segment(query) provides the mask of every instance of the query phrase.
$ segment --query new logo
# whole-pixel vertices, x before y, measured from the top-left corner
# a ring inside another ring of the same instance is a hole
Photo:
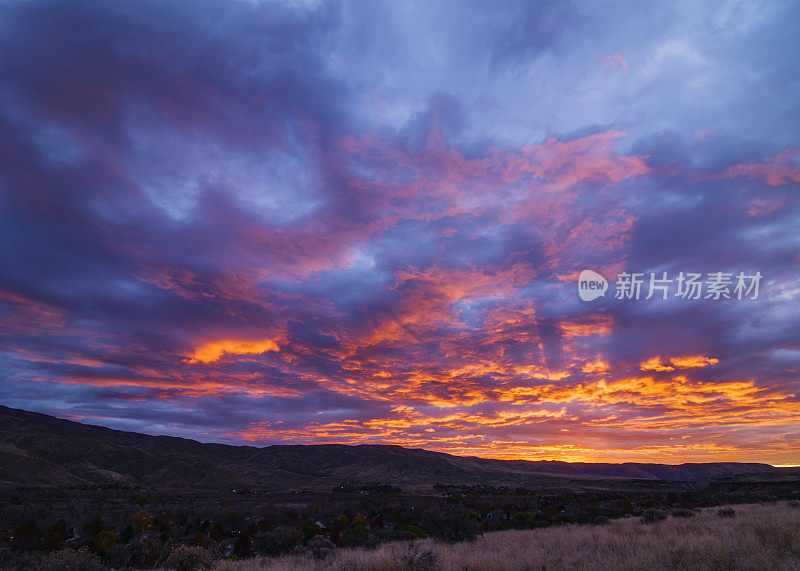
[[[578,293],[581,300],[588,302],[604,296],[608,288],[608,282],[602,275],[592,270],[587,269],[581,272],[578,279]]]

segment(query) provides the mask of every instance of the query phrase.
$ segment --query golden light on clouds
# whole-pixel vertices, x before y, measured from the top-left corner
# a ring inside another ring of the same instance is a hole
[[[278,352],[280,348],[276,340],[271,339],[249,340],[236,340],[226,339],[205,342],[197,347],[189,358],[189,362],[193,364],[198,363],[212,363],[218,361],[225,354],[237,355],[254,354],[261,354],[270,351]]]
[[[663,358],[659,356],[654,357],[644,362],[640,363],[640,369],[644,371],[673,371],[677,369],[694,368],[699,368],[719,363],[718,359],[700,355],[691,355],[687,356],[680,356]]]

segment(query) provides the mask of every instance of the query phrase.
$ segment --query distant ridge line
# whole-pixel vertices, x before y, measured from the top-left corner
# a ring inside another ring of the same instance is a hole
[[[413,489],[429,488],[435,484],[512,486],[533,489],[660,489],[667,483],[679,483],[686,489],[705,487],[709,482],[734,478],[776,479],[800,474],[800,469],[775,467],[767,464],[726,462],[669,464],[645,463],[594,463],[551,460],[506,460],[459,456],[417,448],[375,444],[279,444],[262,447],[209,443],[173,436],[155,436],[92,425],[0,405],[0,482],[21,485],[79,486],[113,484],[135,486],[224,489],[246,487],[270,490],[312,489],[327,490],[343,482],[382,483]]]

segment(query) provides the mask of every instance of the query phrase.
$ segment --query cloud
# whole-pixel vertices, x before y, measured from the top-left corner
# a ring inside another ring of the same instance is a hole
[[[654,357],[640,364],[640,369],[644,371],[674,371],[675,369],[692,368],[698,368],[719,363],[718,359],[700,355],[688,355],[668,358]]]
[[[617,69],[624,73],[628,73],[628,64],[620,52],[615,53],[617,54],[605,56],[602,61],[602,65],[604,68]]]
[[[553,49],[570,28],[580,28],[581,18],[577,10],[573,7],[571,2],[531,1],[520,3],[513,3],[509,6],[510,22],[497,33],[492,54],[492,62],[497,65],[506,62],[522,61],[540,56],[548,49]]]
[[[280,351],[278,343],[271,339],[264,339],[262,340],[221,340],[204,342],[195,349],[188,362],[193,364],[201,362],[206,364],[215,362],[225,355],[236,355],[261,354],[270,351]]]
[[[797,345],[798,218],[795,61],[788,56],[798,11],[781,3],[746,22],[722,5],[687,14],[664,6],[656,23],[649,7],[526,3],[492,11],[481,5],[394,3],[300,5],[203,2],[187,5],[139,1],[120,6],[83,2],[11,2],[2,6],[0,117],[0,384],[7,404],[150,433],[168,433],[221,442],[384,442],[496,457],[629,460],[745,459],[797,463],[784,427],[798,422],[796,367],[786,356]],[[764,279],[759,300],[616,300],[611,294],[591,305],[577,298],[574,278],[589,267],[609,277],[625,272],[761,272]]]
[[[762,181],[771,186],[777,186],[795,183],[800,183],[800,148],[790,147],[761,162],[752,162],[728,166],[720,176],[728,178],[744,177]]]

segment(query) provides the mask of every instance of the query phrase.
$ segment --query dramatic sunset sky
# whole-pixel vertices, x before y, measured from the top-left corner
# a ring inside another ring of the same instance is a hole
[[[385,443],[487,457],[600,461],[754,461],[800,465],[800,2],[298,2],[4,1],[0,7],[0,404],[121,429],[236,444],[315,443]],[[614,282],[621,272],[763,274],[758,299],[681,298],[615,299]],[[584,268],[598,271],[611,281],[605,297],[586,303],[578,297],[577,276]]]

